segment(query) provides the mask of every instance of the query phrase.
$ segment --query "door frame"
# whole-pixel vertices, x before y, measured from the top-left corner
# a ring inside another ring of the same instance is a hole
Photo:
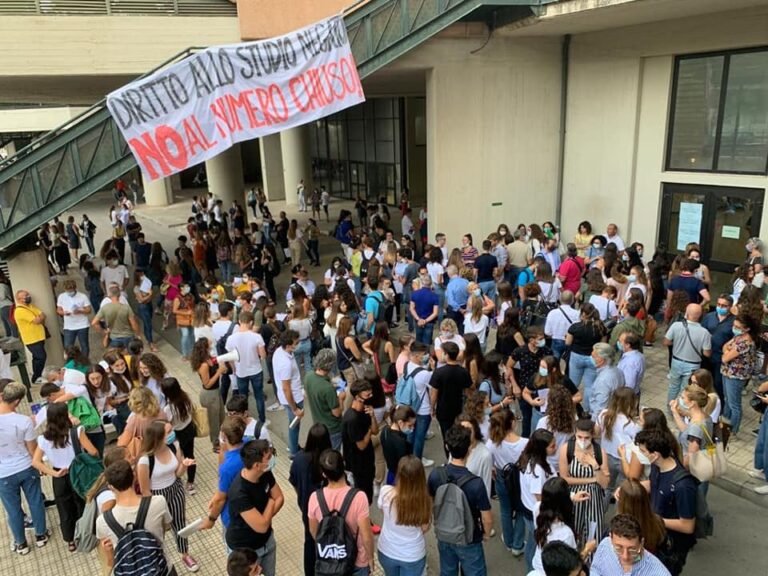
[[[723,272],[733,271],[733,263],[726,263],[712,260],[714,234],[708,233],[714,229],[716,214],[714,203],[719,198],[730,196],[752,199],[753,206],[749,237],[759,237],[760,231],[764,200],[766,190],[762,188],[756,188],[695,184],[685,184],[670,182],[662,182],[660,221],[658,229],[657,243],[666,243],[666,253],[673,256],[682,252],[668,244],[671,225],[670,215],[673,197],[675,193],[703,195],[705,197],[702,218],[701,233],[699,242],[702,253],[702,258],[712,270]]]

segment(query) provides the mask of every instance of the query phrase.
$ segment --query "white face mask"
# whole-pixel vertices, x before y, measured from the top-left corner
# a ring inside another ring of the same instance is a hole
[[[578,447],[582,450],[587,450],[591,445],[591,440],[588,440],[576,439],[576,443]]]

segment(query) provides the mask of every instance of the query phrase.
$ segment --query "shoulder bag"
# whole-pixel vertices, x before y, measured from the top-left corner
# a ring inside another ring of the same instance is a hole
[[[700,424],[701,429],[708,444],[697,452],[689,454],[689,469],[692,475],[702,482],[707,482],[714,478],[722,476],[728,469],[728,465],[724,450],[722,443],[715,442],[710,435],[705,426]]]

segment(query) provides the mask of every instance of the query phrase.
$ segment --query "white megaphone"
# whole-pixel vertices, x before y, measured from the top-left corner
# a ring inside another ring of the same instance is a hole
[[[220,355],[211,359],[214,365],[221,364],[227,362],[238,362],[240,359],[239,353],[237,349],[235,349],[230,352]]]

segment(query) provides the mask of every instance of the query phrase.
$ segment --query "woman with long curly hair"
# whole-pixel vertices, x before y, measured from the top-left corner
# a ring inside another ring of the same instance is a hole
[[[131,412],[123,432],[117,439],[117,445],[128,448],[130,458],[135,459],[139,453],[140,442],[147,427],[156,420],[167,420],[155,395],[146,386],[132,389],[127,403]]]
[[[109,350],[104,354],[103,359],[107,364],[109,369],[109,379],[114,388],[110,402],[110,406],[114,409],[116,413],[111,422],[115,426],[118,436],[122,434],[125,428],[127,420],[130,415],[130,410],[128,404],[129,395],[133,387],[132,381],[130,377],[130,372],[125,357],[113,350]]]
[[[190,359],[190,365],[197,374],[200,380],[202,389],[199,397],[200,405],[206,409],[209,422],[209,436],[215,453],[219,453],[219,428],[225,417],[224,402],[220,390],[222,376],[226,374],[228,369],[225,363],[217,364],[209,354],[210,344],[207,339],[201,338],[194,344]]]
[[[550,388],[547,397],[547,412],[538,422],[536,429],[546,429],[554,434],[557,452],[573,436],[575,428],[576,412],[570,391],[561,385],[556,385]],[[550,465],[555,472],[559,472],[559,459],[557,453],[548,457]]]
[[[150,352],[140,355],[138,366],[139,385],[149,388],[157,398],[161,408],[165,406],[166,401],[161,389],[161,381],[169,375],[166,367],[160,358],[155,354]]]
[[[421,460],[410,454],[400,459],[397,470],[395,486],[382,486],[378,501],[378,505],[383,514],[382,529],[377,545],[379,562],[387,576],[402,574],[422,574],[426,568],[426,541],[424,534],[429,528],[431,518],[432,502],[424,478],[424,468]]]
[[[98,457],[98,451],[88,438],[83,427],[72,428],[66,403],[53,403],[48,405],[44,431],[38,438],[32,464],[36,470],[51,477],[53,486],[54,498],[58,512],[63,539],[67,542],[69,552],[75,552],[77,548],[74,541],[75,524],[84,511],[84,501],[73,489],[68,472],[70,467],[76,456],[74,442],[79,442],[81,449],[94,457]]]
[[[582,398],[581,393],[568,376],[564,376],[560,369],[560,361],[554,355],[543,356],[539,363],[538,371],[525,385],[522,391],[522,399],[532,407],[532,427],[535,429],[546,408],[547,402],[547,396],[551,388],[558,385],[563,386],[571,393],[574,404],[579,404]]]

